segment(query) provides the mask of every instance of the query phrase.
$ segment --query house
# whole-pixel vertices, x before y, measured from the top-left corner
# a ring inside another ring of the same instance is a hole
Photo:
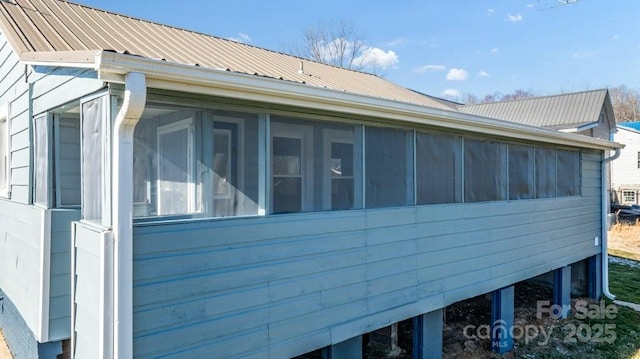
[[[611,189],[614,195],[614,201],[623,205],[635,205],[640,204],[638,197],[640,193],[640,122],[628,122],[619,124],[617,133],[614,136],[615,141],[625,145],[625,149],[621,150],[619,158],[611,162]]]
[[[464,105],[457,107],[461,112],[488,117],[534,126],[548,128],[571,133],[577,133],[600,139],[611,140],[616,128],[616,122],[610,97],[607,88],[587,91],[498,102]]]
[[[361,357],[365,334],[407,322],[412,326],[412,355],[423,358],[442,356],[443,309],[452,303],[486,293],[493,293],[494,349],[505,352],[514,344],[507,327],[513,323],[514,283],[552,271],[555,278],[554,304],[568,305],[571,265],[587,262],[590,296],[608,295],[603,211],[608,153],[623,146],[605,140],[459,112],[445,104],[372,75],[332,67],[256,47],[57,0],[0,1],[0,266],[1,328],[15,357],[134,358],[290,358],[313,352],[335,359]]]

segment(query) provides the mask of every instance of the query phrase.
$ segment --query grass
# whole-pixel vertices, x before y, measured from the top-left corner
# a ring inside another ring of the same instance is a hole
[[[638,261],[640,261],[640,225],[634,225],[626,223],[618,223],[612,227],[608,234],[608,252],[613,255]]]

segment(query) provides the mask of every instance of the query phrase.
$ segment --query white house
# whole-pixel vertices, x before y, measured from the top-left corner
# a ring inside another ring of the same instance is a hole
[[[619,158],[611,162],[611,188],[617,202],[624,205],[628,205],[639,204],[640,186],[640,122],[619,123],[618,131],[614,136],[615,141],[625,145],[625,148],[621,150]]]

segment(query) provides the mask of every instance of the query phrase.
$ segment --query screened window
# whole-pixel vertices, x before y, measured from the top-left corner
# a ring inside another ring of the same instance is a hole
[[[509,183],[509,200],[530,199],[534,198],[534,148],[530,146],[509,144],[508,148]]]
[[[293,120],[282,118],[273,118],[271,122],[271,181],[272,213],[351,209],[360,207],[361,195],[356,183],[360,181],[360,161],[356,160],[358,152],[355,145],[356,139],[354,126],[314,121]]]
[[[49,136],[51,132],[49,128],[49,116],[43,115],[35,118],[33,123],[34,127],[34,194],[34,203],[48,208],[49,206],[50,173],[50,145]]]
[[[556,173],[557,169],[556,164],[556,150],[552,148],[547,148],[537,147],[535,150],[535,162],[536,184],[536,198],[550,198],[556,196]]]
[[[10,130],[9,121],[8,106],[5,105],[0,108],[0,196],[8,197],[9,191],[9,179],[10,163],[9,159],[10,151]]]
[[[636,200],[636,191],[632,190],[623,190],[622,193],[622,199],[623,203],[629,204],[633,204],[637,203]]]
[[[417,204],[424,204],[447,203],[462,202],[462,138],[458,136],[439,134],[424,133],[418,132],[416,136],[416,152]]]
[[[506,144],[490,141],[471,139],[465,139],[464,146],[465,162],[464,166],[465,194],[465,202],[470,202],[504,200],[507,198],[507,157]]]
[[[207,216],[218,217],[258,214],[258,121],[255,115],[218,111],[192,109],[151,103],[147,105],[134,133],[134,217],[165,216]]]
[[[372,127],[367,127],[365,131],[365,157],[366,161],[365,170],[365,199],[367,208],[399,206],[414,204],[413,161],[413,137],[411,131],[396,129]]]
[[[580,159],[579,152],[568,150],[559,150],[557,152],[557,196],[574,196],[580,194]]]
[[[82,103],[82,125],[81,133],[82,159],[82,219],[86,221],[103,224],[103,216],[107,214],[105,199],[106,195],[103,183],[107,177],[108,173],[105,168],[106,156],[106,150],[105,152],[107,128],[106,124],[108,96],[104,96]]]
[[[81,203],[81,180],[80,121],[79,108],[77,105],[69,109],[61,109],[61,112],[53,114],[54,139],[53,143],[55,176],[54,182],[55,186],[55,191],[56,205],[60,207],[71,206],[79,206]]]

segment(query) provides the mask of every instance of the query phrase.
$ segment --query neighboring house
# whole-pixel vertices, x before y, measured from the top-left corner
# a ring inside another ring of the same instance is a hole
[[[638,198],[640,194],[640,122],[619,123],[617,132],[614,136],[615,141],[625,145],[625,148],[621,150],[619,158],[611,162],[611,189],[615,195],[613,200],[620,204],[627,205],[640,204],[640,199]]]
[[[505,120],[522,124],[559,130],[564,132],[577,133],[600,139],[610,140],[616,128],[616,123],[610,98],[607,88],[580,92],[499,102],[465,105],[457,107],[462,112],[487,117]]]
[[[56,0],[0,1],[0,262],[1,329],[17,358],[52,358],[66,349],[64,356],[78,358],[161,358],[290,358],[317,350],[335,359],[359,357],[367,333],[410,321],[414,357],[440,357],[442,348],[443,310],[447,305],[485,293],[493,293],[494,349],[502,353],[513,346],[507,327],[513,320],[514,283],[551,271],[556,275],[554,303],[568,305],[571,265],[588,262],[590,296],[606,293],[606,241],[602,205],[607,152],[621,146],[604,140],[457,112],[449,105],[368,74],[331,67],[260,48]]]

